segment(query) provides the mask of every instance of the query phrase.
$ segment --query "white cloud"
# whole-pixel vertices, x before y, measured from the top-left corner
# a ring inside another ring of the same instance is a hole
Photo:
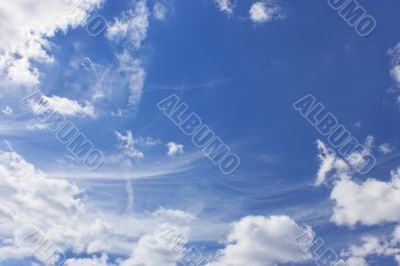
[[[156,2],[153,7],[153,15],[156,19],[161,21],[165,20],[168,10],[166,6],[160,2]]]
[[[128,86],[130,93],[128,101],[127,109],[135,109],[139,105],[144,86],[145,81],[146,77],[146,73],[144,69],[141,65],[141,61],[134,58],[128,51],[125,51],[117,56],[119,63],[118,72],[124,74],[128,76]]]
[[[400,176],[398,171],[392,171],[392,180],[388,182],[381,181],[370,178],[364,182],[359,184],[351,180],[340,180],[335,184],[330,198],[336,202],[331,220],[335,222],[336,224],[352,226],[358,223],[366,225],[371,225],[380,224],[386,222],[400,222]]]
[[[146,266],[176,266],[178,261],[183,257],[185,249],[183,248],[175,251],[177,244],[184,246],[188,243],[189,231],[187,228],[177,227],[172,227],[168,224],[164,224],[159,226],[155,232],[142,236],[137,243],[132,254],[131,258],[121,263],[121,266],[141,265]]]
[[[17,251],[26,248],[26,244],[22,241],[21,236],[30,228],[37,228],[50,243],[62,249],[72,249],[76,252],[84,252],[93,241],[107,237],[110,227],[100,219],[87,216],[87,209],[80,196],[82,192],[76,185],[62,179],[51,179],[32,165],[26,162],[21,156],[14,152],[0,152],[0,188],[4,198],[0,210],[0,237],[9,241],[3,243],[0,253],[6,249],[12,249],[14,255],[20,254],[21,258],[32,255],[32,248],[29,255],[24,252]],[[5,258],[0,256],[0,260]]]
[[[138,0],[133,9],[123,13],[119,18],[116,18],[114,23],[110,25],[107,31],[107,37],[111,40],[124,43],[135,48],[140,48],[142,41],[146,38],[149,25],[148,16],[149,18],[149,12],[145,0]]]
[[[317,176],[317,184],[325,183],[328,178],[333,178],[333,188],[330,197],[335,203],[331,220],[339,225],[344,225],[353,226],[358,223],[366,225],[374,225],[389,222],[400,222],[400,197],[397,196],[400,194],[400,174],[399,170],[391,172],[391,181],[385,182],[373,178],[369,178],[363,182],[358,182],[353,180],[354,171],[330,149],[321,141],[316,141],[320,152],[318,157],[322,161]],[[368,151],[373,145],[373,138],[368,136],[365,146]]]
[[[178,144],[174,142],[168,142],[166,146],[167,146],[168,150],[167,154],[172,157],[178,154],[183,154],[184,152],[184,146],[182,144]]]
[[[95,256],[91,258],[73,259],[75,258],[69,259],[67,260],[64,265],[67,266],[112,266],[112,265],[108,263],[108,257],[106,254],[102,254],[102,256],[101,257],[97,257]]]
[[[241,266],[245,265],[260,266],[272,266],[279,263],[304,262],[312,257],[308,252],[304,253],[302,249],[293,241],[304,232],[293,220],[286,216],[273,216],[269,217],[257,216],[248,216],[233,224],[233,228],[228,237],[228,242],[225,248],[221,250],[216,260],[212,262],[212,265],[219,266]],[[311,232],[309,236],[311,244],[314,235]]]
[[[261,1],[253,3],[249,11],[250,18],[253,22],[258,23],[263,23],[271,21],[282,17],[281,9],[276,3],[271,0],[272,1]]]
[[[29,130],[45,130],[49,128],[49,125],[44,123],[28,123],[27,128]]]
[[[341,175],[346,172],[349,171],[349,167],[347,163],[342,159],[337,157],[334,151],[327,147],[326,144],[319,140],[316,141],[319,152],[318,158],[320,161],[320,167],[317,174],[317,178],[314,185],[318,186],[326,183],[330,174],[333,174],[333,177],[337,177],[337,175]]]
[[[115,18],[115,21],[109,27],[107,31],[107,38],[122,45],[123,51],[116,54],[119,63],[116,74],[122,74],[128,78],[128,87],[130,94],[128,101],[128,104],[124,110],[120,110],[120,115],[132,113],[132,110],[135,111],[140,102],[146,76],[146,72],[141,65],[141,61],[134,57],[134,53],[142,46],[142,42],[145,40],[149,26],[149,12],[145,0],[140,0],[135,3],[134,7],[130,10],[121,14],[120,18]]]
[[[166,209],[162,207],[156,211],[151,214],[152,216],[164,219],[166,219],[174,221],[179,220],[188,222],[192,221],[196,219],[196,216],[193,215],[189,213],[179,210]]]
[[[34,5],[29,1],[2,1],[0,4],[0,28],[2,29],[0,33],[0,76],[1,84],[8,86],[13,85],[34,86],[39,83],[39,73],[36,67],[32,65],[33,62],[42,63],[51,63],[53,59],[49,52],[51,45],[48,40],[54,36],[56,32],[61,31],[67,32],[71,28],[75,28],[84,22],[90,10],[98,6],[103,1],[99,0],[88,0],[83,2],[80,0],[60,1],[46,0],[37,0]]]
[[[96,117],[95,111],[93,106],[89,103],[84,104],[84,105],[79,103],[75,100],[71,100],[67,98],[55,96],[47,97],[48,96],[43,96],[43,100],[47,103],[50,108],[57,112],[66,116],[80,116],[78,115],[86,116],[94,118]]]
[[[391,57],[392,68],[390,73],[392,77],[396,83],[400,83],[400,43],[397,43],[393,48],[389,49],[388,53]]]
[[[77,256],[79,258],[70,258],[65,265],[99,266],[104,265],[111,266],[106,254],[114,254],[127,256],[131,255],[130,259],[121,265],[131,265],[129,261],[136,262],[132,265],[161,266],[173,266],[179,258],[172,254],[163,242],[158,241],[159,236],[171,228],[182,228],[179,234],[184,236],[187,244],[189,229],[179,226],[192,220],[193,216],[182,211],[176,210],[161,209],[146,217],[121,216],[121,214],[108,214],[102,209],[96,210],[86,204],[83,192],[78,186],[63,179],[52,179],[27,162],[19,155],[14,152],[0,152],[0,188],[3,198],[0,208],[0,236],[3,240],[0,249],[0,262],[9,259],[20,259],[32,256],[32,249],[25,246],[21,238],[28,229],[34,227],[41,231],[47,240],[64,251],[72,251],[72,257]],[[105,253],[100,257],[85,258],[81,256],[85,253]],[[174,224],[166,223],[174,221]]]
[[[390,71],[392,77],[394,80],[395,81],[398,83],[400,83],[400,65],[396,65],[391,69],[391,73]]]
[[[335,180],[342,179],[349,179],[355,170],[354,167],[363,165],[367,162],[364,156],[369,153],[374,146],[374,137],[368,135],[363,146],[362,144],[362,150],[357,150],[353,152],[346,156],[346,160],[338,156],[334,150],[329,147],[323,142],[318,139],[316,143],[319,151],[318,158],[320,161],[320,167],[318,171],[316,180],[314,185],[319,186],[328,183],[329,179]]]
[[[391,153],[392,153],[394,148],[388,143],[383,143],[385,144],[381,144],[379,147],[379,150],[382,154],[387,155]]]
[[[140,159],[144,158],[144,156],[143,152],[139,151],[136,146],[154,146],[160,144],[160,141],[152,138],[150,137],[145,138],[141,137],[134,138],[132,133],[129,129],[125,135],[117,131],[115,131],[116,137],[117,135],[118,146],[117,146],[121,151],[123,155],[129,158],[134,159]]]
[[[7,116],[11,115],[13,113],[13,109],[9,106],[7,106],[1,110],[2,113]]]
[[[77,101],[62,97],[57,96],[53,96],[49,97],[35,93],[31,97],[24,100],[27,106],[33,113],[40,114],[49,109],[66,116],[87,116],[92,118],[96,117],[95,109],[90,103],[86,102],[85,104],[81,104]]]
[[[216,4],[220,11],[225,12],[229,14],[232,14],[235,7],[235,3],[231,0],[214,0]]]
[[[118,147],[122,152],[124,155],[130,158],[136,159],[140,159],[144,157],[144,154],[135,147],[137,143],[136,139],[135,141],[134,139],[131,131],[127,131],[125,136],[122,134],[116,131],[115,133],[119,142]]]
[[[398,245],[399,244],[396,238],[395,232],[390,239],[380,236],[363,236],[361,239],[362,244],[358,245],[353,245],[347,250],[342,252],[341,255],[347,258],[346,263],[349,266],[366,266],[370,265],[368,262],[368,258],[372,256],[389,256],[394,257],[395,260],[398,260],[400,253],[400,249]],[[399,229],[397,226],[396,231]],[[396,262],[400,265],[399,261]]]

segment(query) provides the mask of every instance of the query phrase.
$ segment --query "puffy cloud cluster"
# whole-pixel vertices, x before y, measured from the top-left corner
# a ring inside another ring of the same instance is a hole
[[[228,237],[226,247],[220,251],[218,257],[212,264],[216,266],[240,266],[244,265],[261,266],[271,266],[280,263],[290,263],[303,262],[309,260],[312,255],[308,252],[304,252],[301,248],[294,240],[299,236],[303,234],[303,230],[290,218],[286,216],[273,216],[269,217],[257,216],[248,216],[233,224],[233,228]],[[312,242],[313,235],[309,234],[310,242]]]
[[[388,182],[381,181],[371,178],[360,184],[351,180],[340,180],[335,184],[330,197],[335,201],[335,206],[331,220],[332,219],[336,224],[354,226],[358,223],[366,225],[374,225],[386,222],[400,222],[400,175],[398,171],[392,171],[392,180]]]
[[[0,234],[3,239],[7,239],[8,244],[0,248],[0,255],[7,249],[18,251],[26,249],[18,236],[21,232],[29,228],[38,228],[49,242],[63,249],[71,249],[77,252],[85,252],[92,243],[102,238],[98,236],[106,236],[110,228],[105,222],[100,219],[81,218],[88,212],[81,198],[82,191],[75,185],[65,180],[48,178],[44,173],[38,170],[32,165],[26,162],[21,156],[14,152],[0,152],[0,188],[3,198],[0,210]],[[24,252],[9,252],[8,254],[25,257],[33,254]],[[6,259],[3,255],[0,259]]]
[[[167,154],[172,157],[176,155],[177,154],[183,154],[184,150],[184,146],[175,142],[168,142],[166,146],[167,146],[168,150]]]
[[[52,63],[53,59],[49,52],[51,48],[50,38],[54,36],[56,32],[61,31],[67,32],[70,28],[75,28],[84,23],[90,11],[100,5],[103,0],[70,0],[66,1],[38,0],[37,1],[29,0],[27,1],[2,1],[0,4],[0,28],[2,29],[0,33],[0,77],[1,85],[12,86],[18,85],[31,87],[39,84],[39,70],[31,63]]]
[[[249,11],[250,19],[255,23],[263,23],[271,21],[282,17],[282,14],[280,6],[275,3],[274,1],[270,0],[268,1],[261,1],[253,3]]]
[[[386,223],[400,223],[400,170],[391,170],[391,180],[387,181],[379,180],[371,177],[363,181],[357,181],[354,177],[354,171],[348,166],[344,160],[338,157],[333,150],[327,147],[325,143],[318,141],[317,144],[320,152],[318,157],[321,161],[316,180],[317,185],[323,184],[329,179],[333,180],[333,186],[330,197],[334,201],[334,206],[331,221],[338,225],[344,225],[353,227],[359,224],[368,226],[379,225]],[[346,263],[350,266],[368,266],[368,256],[376,255],[381,256],[392,256],[397,260],[400,266],[400,226],[398,226],[390,240],[383,238],[372,236],[367,236],[362,238],[363,245],[359,246],[354,245],[341,255],[347,258]],[[373,138],[369,137],[365,145],[370,149],[373,147]]]

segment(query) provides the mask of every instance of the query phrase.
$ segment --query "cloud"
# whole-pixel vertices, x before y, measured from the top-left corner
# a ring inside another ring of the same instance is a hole
[[[396,234],[400,228],[399,226],[398,226],[392,236],[388,239],[384,237],[380,236],[376,236],[368,235],[361,238],[361,245],[353,245],[347,250],[342,252],[341,255],[347,258],[346,265],[351,266],[366,266],[370,265],[368,262],[368,258],[372,256],[388,256],[392,257],[396,260],[398,265],[400,265],[400,253],[399,242]]]
[[[46,97],[48,96],[41,96],[47,107],[48,107],[56,112],[66,116],[85,116],[95,118],[96,116],[94,107],[89,103],[81,104],[77,101],[62,97],[56,96]],[[37,102],[31,101],[30,106],[35,112],[40,112],[41,108],[40,104]]]
[[[108,257],[106,254],[102,254],[102,256],[101,257],[97,257],[95,256],[91,258],[73,259],[75,258],[69,259],[67,260],[64,265],[67,266],[111,266],[115,264],[109,264],[108,261]]]
[[[354,167],[365,165],[367,161],[364,156],[365,154],[369,154],[374,146],[374,140],[373,136],[368,136],[361,150],[357,150],[353,151],[346,156],[346,160],[338,156],[334,150],[330,148],[323,142],[319,140],[316,141],[317,146],[319,151],[318,158],[320,161],[320,165],[315,183],[316,187],[317,186],[328,183],[329,179],[334,180],[347,178],[350,174],[351,176],[355,170]]]
[[[10,86],[35,86],[39,84],[39,72],[37,68],[33,63],[52,63],[54,60],[49,52],[51,47],[50,39],[59,31],[67,32],[69,29],[77,27],[83,23],[87,17],[90,10],[97,7],[103,1],[99,0],[90,0],[83,2],[80,0],[60,1],[44,0],[37,0],[34,5],[29,1],[7,1],[0,3],[0,28],[2,29],[0,33],[0,75],[1,85]]]
[[[281,263],[290,263],[303,262],[311,258],[311,254],[303,252],[299,246],[294,241],[299,235],[303,234],[303,230],[290,218],[286,216],[273,216],[269,217],[257,216],[248,216],[233,224],[233,228],[228,236],[226,247],[220,251],[215,261],[212,262],[212,265],[219,266],[240,266],[244,265],[261,266],[272,266]],[[310,233],[309,238],[311,243],[314,235]]]
[[[180,144],[178,144],[174,142],[168,142],[166,146],[167,146],[168,150],[167,154],[172,157],[178,154],[183,154],[184,152],[184,146]]]
[[[179,227],[176,226],[172,227],[168,224],[163,224],[156,229],[154,233],[147,234],[141,237],[137,243],[131,256],[131,258],[121,263],[120,266],[142,265],[147,266],[176,266],[179,261],[183,256],[186,249],[173,250],[179,245],[183,246],[188,243],[189,231],[187,228]]]
[[[271,21],[282,17],[281,9],[275,2],[271,1],[260,1],[252,4],[249,11],[250,19],[255,23],[263,23]]]
[[[390,72],[390,73],[392,77],[396,83],[400,83],[400,43],[398,43],[392,48],[388,50],[388,53],[391,57],[392,68]]]
[[[141,47],[143,42],[147,36],[147,32],[149,27],[149,16],[150,14],[145,0],[138,0],[131,10],[122,13],[120,17],[116,18],[114,22],[109,27],[106,34],[107,38],[116,43],[120,44],[122,47],[122,51],[115,53],[119,64],[115,74],[126,76],[128,80],[128,87],[130,94],[126,108],[123,110],[119,110],[120,115],[126,115],[130,113],[135,112],[140,102],[141,97],[146,77],[146,73],[141,64],[141,61],[135,58],[134,53]]]
[[[122,53],[117,55],[118,60],[119,64],[118,68],[118,72],[124,74],[128,76],[128,86],[130,93],[128,100],[128,104],[126,108],[129,109],[135,109],[139,105],[141,98],[143,90],[146,77],[146,73],[144,69],[141,65],[141,61],[134,58],[127,50]]]
[[[338,157],[333,150],[326,146],[327,145],[318,139],[316,143],[319,151],[318,159],[320,160],[320,165],[315,183],[316,186],[319,186],[327,182],[328,178],[331,173],[334,173],[334,177],[343,173],[349,171],[349,167],[347,163],[342,159]]]
[[[335,206],[331,220],[337,224],[353,226],[358,223],[366,225],[374,225],[389,222],[400,222],[400,197],[398,196],[400,193],[400,175],[398,171],[392,171],[392,180],[388,182],[385,182],[370,178],[364,182],[359,184],[352,180],[340,180],[335,184],[331,194],[331,199],[335,201]]]
[[[108,254],[131,256],[126,263],[120,257],[121,265],[131,265],[127,262],[131,261],[138,264],[133,265],[174,265],[179,258],[172,254],[164,242],[158,240],[161,235],[172,228],[178,228],[179,234],[184,236],[187,244],[189,237],[189,229],[180,226],[196,218],[192,215],[179,210],[160,209],[152,214],[141,218],[109,213],[103,209],[98,210],[86,204],[84,192],[76,185],[63,179],[53,179],[24,160],[21,156],[14,152],[0,152],[0,190],[4,198],[0,207],[0,237],[4,240],[0,248],[0,262],[9,259],[21,259],[33,256],[33,250],[27,247],[22,240],[25,232],[31,228],[37,228],[50,243],[64,251],[68,251],[70,257],[65,265],[110,265],[114,265],[108,261]],[[105,253],[100,257],[84,257],[92,253]]]
[[[11,115],[13,113],[13,109],[9,106],[7,106],[1,110],[2,113],[7,116]]]
[[[149,25],[148,16],[149,18],[149,13],[148,9],[144,0],[138,0],[135,5],[134,8],[126,12],[123,12],[119,18],[115,18],[115,21],[111,24],[107,30],[107,37],[111,40],[118,42],[121,42],[127,45],[132,46],[137,49],[141,47],[142,41],[146,38]]]
[[[164,219],[173,220],[171,221],[178,220],[189,222],[192,221],[196,219],[196,216],[193,215],[189,213],[179,210],[166,209],[162,207],[156,211],[151,214],[152,216]]]
[[[317,175],[317,184],[322,184],[331,177],[333,181],[333,188],[330,197],[335,203],[331,219],[331,221],[339,225],[353,226],[359,223],[365,225],[375,225],[387,222],[400,222],[400,199],[398,196],[400,193],[400,170],[391,171],[391,181],[385,182],[373,178],[369,178],[363,182],[358,182],[353,179],[354,171],[330,149],[321,141],[317,141],[318,148],[320,153],[318,157],[321,161],[320,168]],[[365,145],[368,150],[373,146],[373,137],[368,137]]]
[[[144,156],[143,152],[139,151],[136,146],[153,146],[157,145],[161,143],[159,140],[154,139],[150,137],[144,138],[142,137],[134,138],[132,133],[129,129],[125,135],[117,131],[115,131],[116,137],[117,135],[118,146],[117,146],[124,156],[125,156],[132,159],[140,159],[144,158]]]
[[[383,143],[385,144],[381,144],[379,147],[379,150],[382,154],[387,155],[393,152],[394,148],[388,143]]]
[[[131,131],[127,131],[125,136],[122,134],[116,131],[115,133],[117,137],[118,141],[118,147],[122,152],[124,155],[130,158],[137,159],[142,159],[144,156],[144,154],[138,150],[136,148],[137,141],[135,140],[134,139]]]
[[[16,255],[20,254],[21,258],[33,255],[31,249],[29,254],[22,252],[27,245],[21,238],[28,229],[36,227],[51,244],[61,249],[72,249],[76,252],[83,252],[94,241],[107,237],[110,227],[103,220],[87,215],[87,208],[80,197],[82,192],[76,185],[62,179],[52,179],[24,160],[21,156],[14,152],[0,152],[0,188],[4,198],[0,210],[0,236],[4,239],[10,239],[2,244],[0,253],[6,249],[12,250],[11,254]],[[0,260],[5,258],[0,256]]]
[[[232,14],[235,7],[235,3],[231,0],[214,0],[215,4],[216,4],[220,11],[230,14]]]
[[[153,7],[153,15],[156,19],[161,21],[165,20],[168,10],[165,5],[160,2],[156,2]]]

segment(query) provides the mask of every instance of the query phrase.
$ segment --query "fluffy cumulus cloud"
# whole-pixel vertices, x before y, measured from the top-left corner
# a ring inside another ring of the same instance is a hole
[[[228,14],[232,14],[234,10],[235,6],[235,2],[234,4],[233,0],[214,0],[215,2],[215,3],[219,9],[219,10]]]
[[[21,156],[14,152],[0,152],[0,191],[4,197],[0,209],[0,235],[2,242],[0,249],[0,264],[9,259],[21,259],[35,256],[38,260],[45,259],[38,253],[33,241],[28,242],[26,236],[34,232],[40,235],[42,239],[61,252],[69,252],[72,257],[67,258],[65,265],[99,266],[106,265],[123,265],[174,266],[185,251],[185,245],[189,242],[190,230],[184,225],[197,218],[192,215],[179,210],[171,210],[162,208],[147,216],[139,219],[128,217],[122,221],[119,215],[100,213],[90,208],[84,200],[84,192],[76,185],[63,179],[53,179],[24,160]],[[123,255],[116,261],[111,263],[108,254],[114,254]],[[171,253],[171,249],[176,246],[178,240],[181,248]],[[104,254],[100,256],[93,256],[89,254]]]
[[[321,162],[319,170],[317,174],[316,184],[321,184],[325,182],[329,179],[333,179],[333,188],[330,197],[335,203],[331,220],[337,224],[342,225],[354,226],[358,223],[366,225],[374,225],[386,222],[400,222],[400,199],[398,196],[400,192],[400,175],[398,170],[391,172],[391,180],[386,182],[373,178],[369,178],[363,182],[359,182],[353,179],[354,172],[343,159],[339,158],[333,150],[327,147],[325,143],[317,140],[317,145],[319,149],[320,153],[318,157]],[[366,145],[369,150],[373,145],[373,137],[368,137]]]
[[[166,146],[167,146],[168,151],[167,152],[168,156],[170,156],[172,157],[178,154],[183,154],[184,150],[184,146],[175,142],[168,142]]]
[[[290,263],[303,262],[311,258],[311,254],[304,252],[294,240],[305,232],[290,218],[286,216],[273,216],[269,217],[257,216],[248,216],[233,224],[233,230],[228,234],[227,244],[225,248],[219,252],[218,256],[212,265],[219,266],[240,266],[244,265],[261,266],[271,266],[280,263]],[[311,243],[314,235],[310,233],[309,236]]]
[[[337,182],[334,187],[331,194],[331,199],[335,201],[335,206],[331,220],[338,224],[348,225],[352,226],[358,223],[369,225],[373,225],[388,222],[400,222],[400,175],[398,171],[392,171],[392,181],[386,182],[370,178],[364,182],[358,183],[352,180],[348,180],[344,179]]]
[[[250,19],[255,23],[263,23],[271,21],[282,17],[281,8],[274,1],[270,0],[271,1],[262,1],[256,2],[252,4],[249,11]]]
[[[344,160],[338,157],[332,149],[328,148],[325,143],[318,141],[317,145],[319,149],[320,168],[317,175],[317,183],[323,183],[330,178],[333,180],[330,198],[334,203],[331,219],[335,224],[353,227],[359,224],[368,226],[379,225],[386,223],[400,223],[400,170],[391,170],[391,180],[385,181],[370,177],[364,181],[360,181],[354,178],[355,172],[348,166]],[[388,239],[383,236],[378,237],[374,236],[366,236],[361,239],[362,245],[353,245],[346,251],[342,253],[342,257],[346,258],[346,264],[350,266],[369,266],[368,257],[373,256],[393,256],[400,263],[400,251],[399,247],[400,241],[400,226],[398,226],[391,237]],[[373,146],[373,138],[368,137],[365,145],[369,151]]]
[[[41,0],[35,1],[3,1],[0,4],[0,28],[2,29],[0,33],[0,78],[2,85],[8,86],[13,85],[34,86],[39,83],[39,71],[32,63],[50,63],[54,60],[49,52],[51,46],[50,39],[58,31],[68,31],[68,29],[77,27],[83,23],[91,10],[100,4],[103,0],[89,0],[85,1],[77,0],[63,1]]]
[[[177,264],[184,255],[186,250],[185,246],[188,242],[189,235],[190,231],[186,228],[178,227],[172,227],[167,224],[162,224],[152,233],[142,236],[138,241],[132,253],[131,258],[121,263],[121,266],[141,265],[148,266],[176,266]]]
[[[5,241],[0,249],[0,260],[13,258],[17,259],[32,256],[32,248],[26,253],[26,249],[30,247],[23,236],[33,230],[38,232],[49,242],[62,249],[72,249],[77,252],[84,252],[91,243],[106,235],[110,228],[102,219],[81,218],[88,212],[81,198],[82,191],[75,185],[65,180],[48,178],[45,174],[24,160],[21,156],[14,152],[0,152],[0,186],[1,192],[4,197],[0,209],[0,235]]]

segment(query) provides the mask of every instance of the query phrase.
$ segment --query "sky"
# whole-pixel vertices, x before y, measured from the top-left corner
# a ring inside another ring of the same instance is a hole
[[[400,62],[399,1],[390,0],[380,3],[369,0],[315,0],[299,1],[277,0],[27,0],[0,1],[0,265],[131,266],[214,266],[333,265],[337,266],[400,265],[400,138]],[[347,133],[344,142],[335,141],[338,131]]]

